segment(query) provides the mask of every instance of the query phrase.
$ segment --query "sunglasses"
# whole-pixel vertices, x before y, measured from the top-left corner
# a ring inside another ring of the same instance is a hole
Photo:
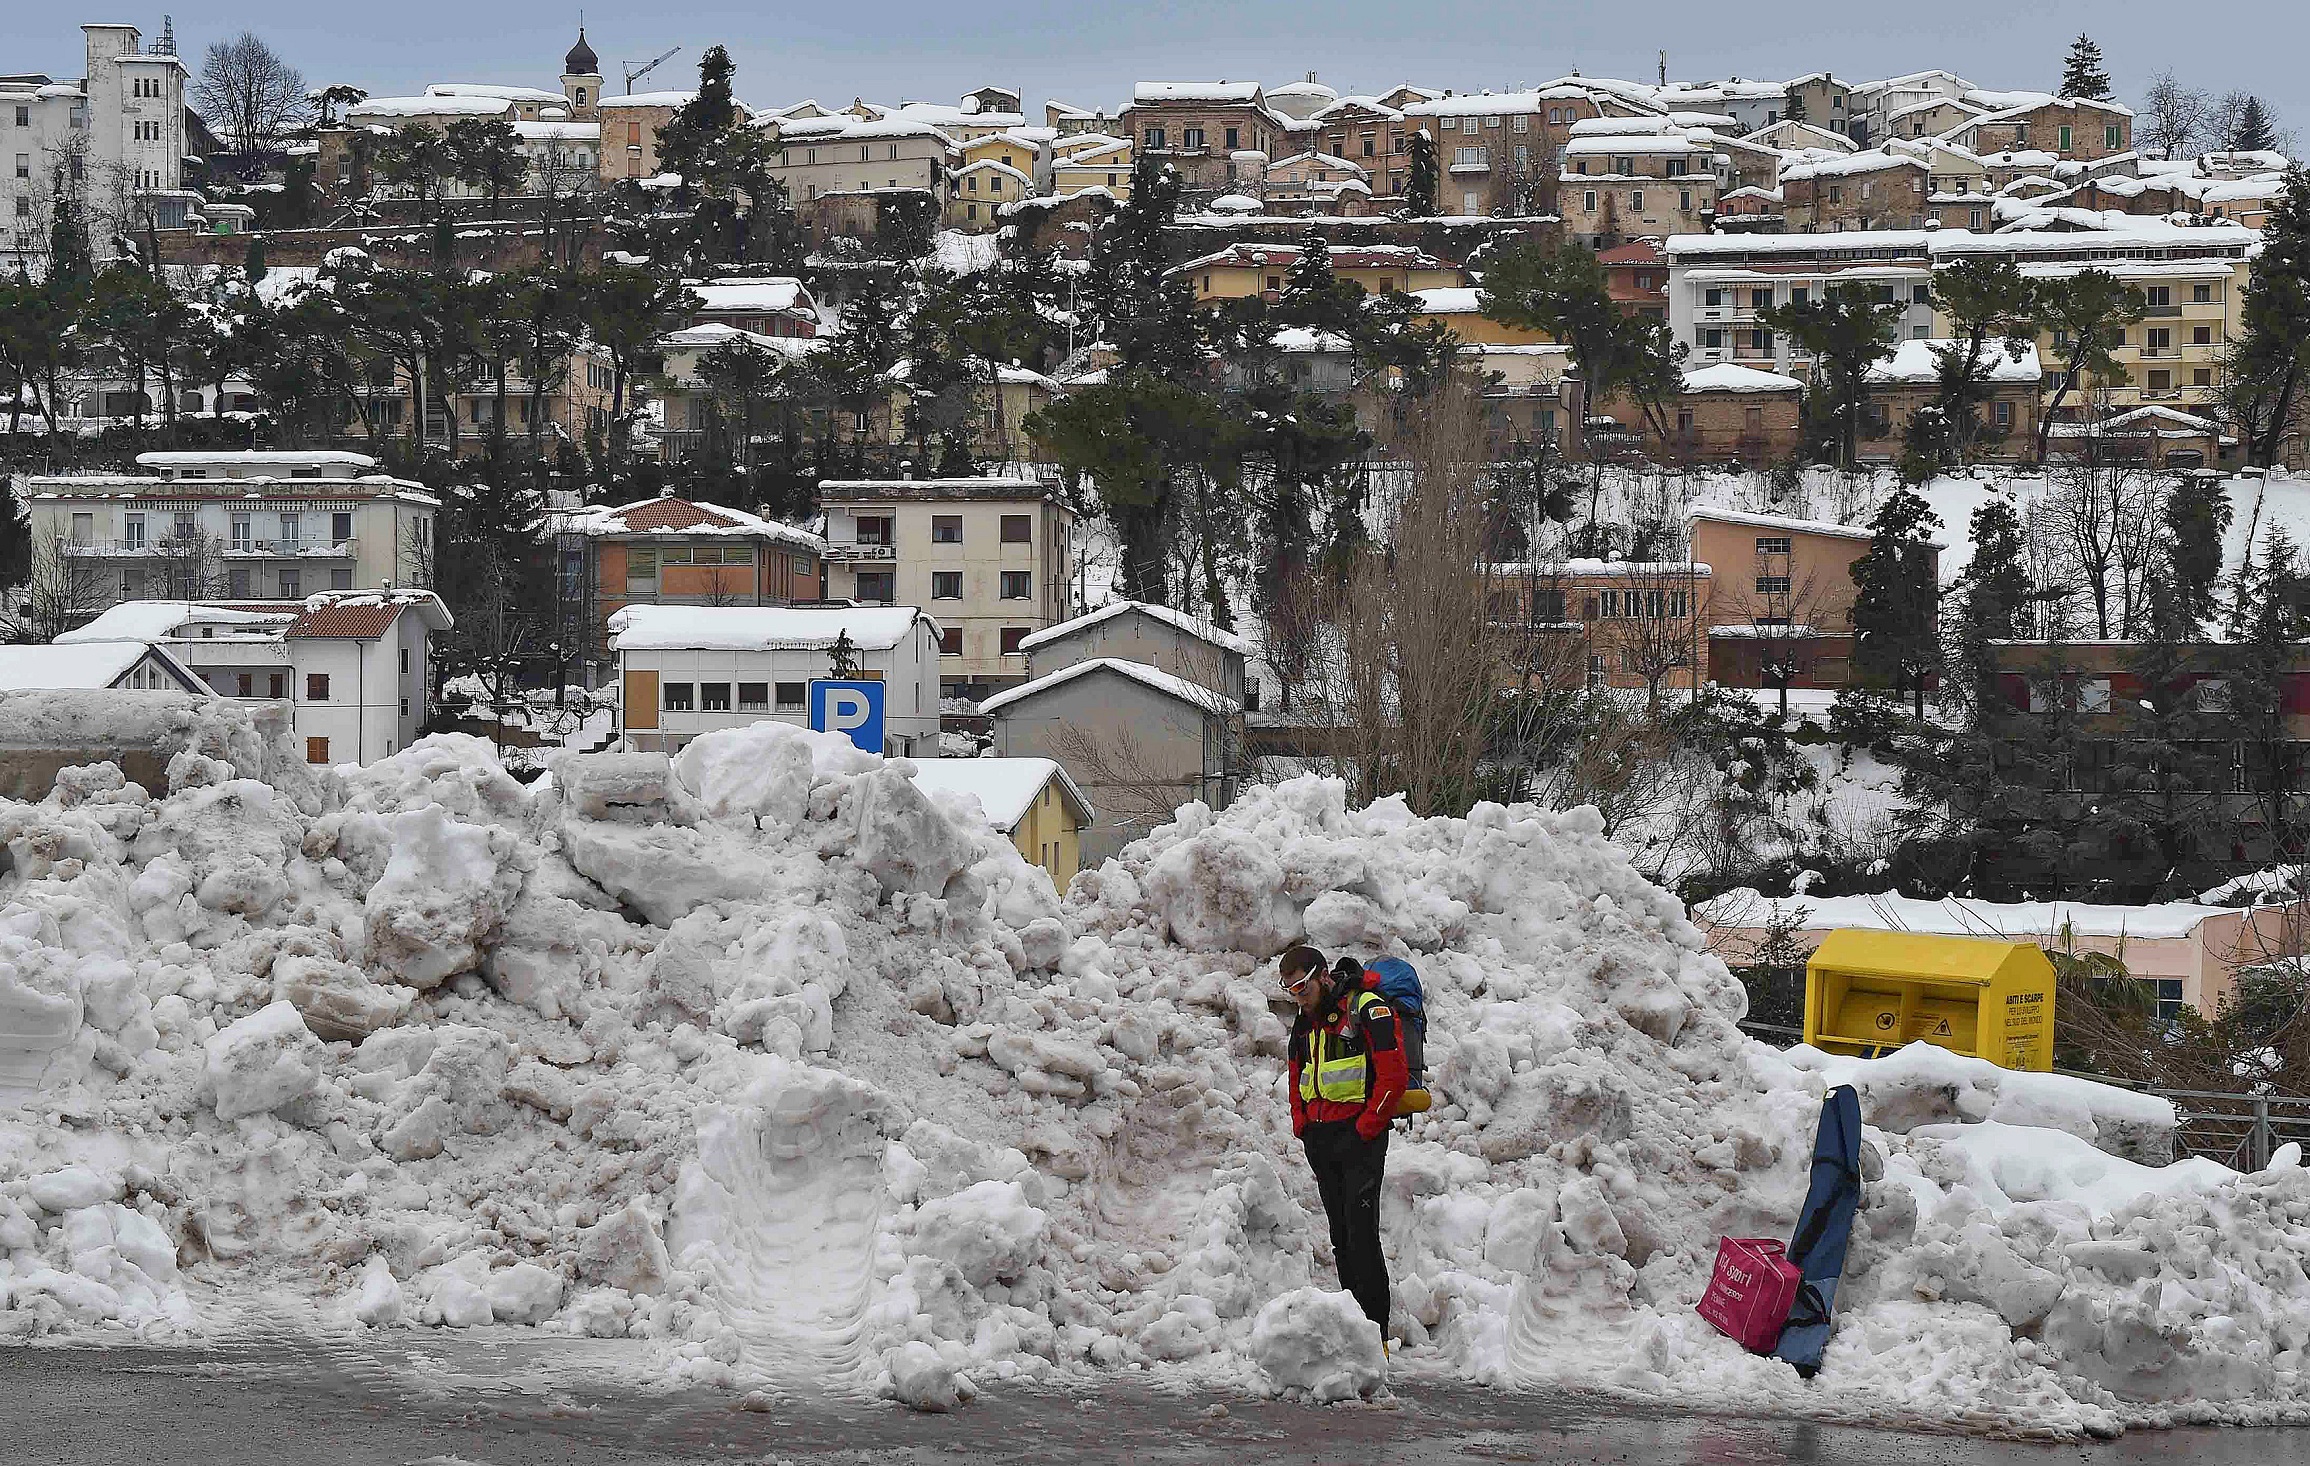
[[[1297,978],[1286,976],[1282,978],[1282,984],[1286,992],[1295,996],[1315,986],[1320,981],[1320,975],[1312,972],[1300,974]]]

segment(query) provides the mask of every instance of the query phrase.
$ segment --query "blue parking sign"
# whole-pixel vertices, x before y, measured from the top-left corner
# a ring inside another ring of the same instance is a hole
[[[877,680],[847,680],[817,679],[809,684],[810,726],[816,731],[845,733],[860,749],[878,754],[884,751],[884,721],[886,684]]]

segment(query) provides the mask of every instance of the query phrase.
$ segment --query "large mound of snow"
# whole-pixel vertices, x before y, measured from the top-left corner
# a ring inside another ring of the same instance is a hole
[[[166,788],[142,789],[108,767],[66,769],[43,801],[0,806],[0,1332],[191,1333],[305,1306],[315,1328],[508,1325],[649,1341],[676,1379],[879,1394],[948,1409],[1005,1380],[1136,1365],[1330,1398],[1372,1389],[1375,1338],[1336,1294],[1319,1204],[1288,1129],[1272,954],[1291,941],[1415,960],[1429,990],[1438,1108],[1398,1129],[1382,1208],[1403,1366],[1507,1384],[1558,1380],[1713,1406],[2074,1436],[2149,1420],[2289,1418],[2310,1404],[2300,1352],[2310,1336],[2310,1171],[2147,1165],[2171,1122],[2142,1101],[1915,1053],[1866,1065],[1768,1049],[1738,1033],[1743,993],[1679,908],[1614,850],[1595,815],[1480,805],[1465,819],[1416,819],[1398,799],[1349,810],[1340,784],[1311,777],[1251,792],[1222,815],[1197,805],[1060,894],[964,801],[923,795],[906,768],[771,723],[699,740],[681,755],[563,755],[534,787],[511,780],[483,741],[435,737],[367,768],[308,773],[250,729],[172,756]],[[1870,1172],[1833,1343],[1817,1381],[1744,1354],[1692,1313],[1719,1235],[1786,1235],[1801,1200],[1820,1097],[1832,1080],[1863,1090]]]

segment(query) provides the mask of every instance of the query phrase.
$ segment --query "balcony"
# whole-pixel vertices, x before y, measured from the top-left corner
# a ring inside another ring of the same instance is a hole
[[[2150,304],[2145,307],[2145,315],[2152,318],[2171,317],[2179,317],[2182,313],[2182,306],[2176,302],[2166,304]]]
[[[884,543],[852,542],[829,542],[825,554],[826,561],[840,563],[858,563],[895,562],[898,557],[896,545]]]
[[[235,540],[223,546],[219,552],[226,558],[356,558],[358,542],[355,537],[342,540],[267,539]]]

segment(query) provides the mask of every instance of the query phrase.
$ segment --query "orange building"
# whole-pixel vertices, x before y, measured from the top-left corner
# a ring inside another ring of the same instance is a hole
[[[555,516],[560,598],[567,621],[579,623],[590,660],[608,661],[608,617],[628,605],[783,606],[820,601],[825,595],[825,541],[810,531],[725,506],[664,496],[628,504],[567,511]]]

